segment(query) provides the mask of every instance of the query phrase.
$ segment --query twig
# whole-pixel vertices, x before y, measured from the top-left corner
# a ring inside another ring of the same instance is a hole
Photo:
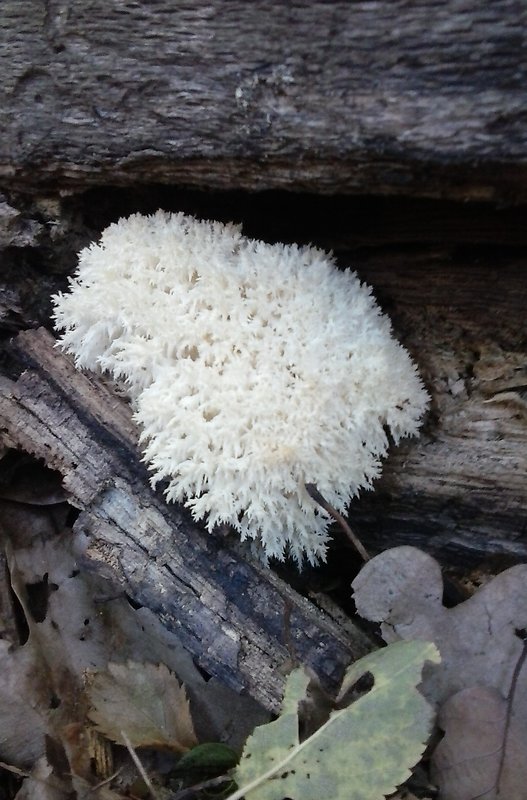
[[[357,551],[365,562],[370,560],[370,556],[343,516],[326,501],[317,488],[315,484],[305,484],[306,489],[311,498],[316,502],[339,524],[350,540]]]
[[[125,745],[133,761],[150,792],[154,800],[159,800],[157,793],[135,751],[126,733],[121,728],[120,734]]]
[[[220,776],[206,780],[183,789],[170,796],[169,800],[190,800],[197,792],[220,785],[227,782],[233,782],[232,776],[225,774]]]
[[[121,767],[107,778],[98,783],[94,786],[90,788],[90,792],[95,792],[114,781],[119,775],[122,771],[123,767]]]
[[[516,690],[520,672],[527,658],[527,631],[523,630],[515,632],[523,642],[523,648],[515,666],[512,677],[510,689],[507,698],[507,707],[506,716],[503,739],[503,744],[501,752],[497,775],[496,785],[498,798],[500,795],[500,785],[503,771],[510,728],[514,697]]]
[[[5,762],[0,761],[0,768],[10,772],[20,777],[28,778],[32,778],[31,774]],[[45,782],[41,778],[41,782]]]

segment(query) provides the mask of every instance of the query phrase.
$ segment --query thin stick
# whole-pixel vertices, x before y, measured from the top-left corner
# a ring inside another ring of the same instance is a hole
[[[527,632],[523,630],[517,633],[523,641],[523,647],[514,669],[511,681],[511,684],[507,698],[507,707],[502,749],[501,751],[496,783],[497,793],[499,798],[501,794],[500,786],[504,765],[510,729],[511,718],[513,709],[513,703],[520,672],[527,658]]]
[[[159,800],[156,792],[150,780],[133,747],[127,734],[121,729],[120,732],[122,739],[133,761],[150,792],[154,800]]]
[[[226,774],[221,776],[203,781],[199,783],[181,790],[170,796],[170,800],[190,800],[200,791],[218,786],[228,782],[233,783],[233,778]]]
[[[365,562],[370,560],[370,556],[343,516],[326,501],[317,488],[315,484],[305,484],[306,489],[312,499],[316,502],[339,524],[350,540],[357,551]]]
[[[10,772],[20,777],[28,778],[32,778],[31,774],[5,762],[0,761],[0,768]],[[40,781],[43,783],[47,783],[42,779],[35,779]]]
[[[109,784],[117,778],[122,771],[123,767],[121,767],[107,778],[90,788],[90,792],[96,792],[101,788]]]

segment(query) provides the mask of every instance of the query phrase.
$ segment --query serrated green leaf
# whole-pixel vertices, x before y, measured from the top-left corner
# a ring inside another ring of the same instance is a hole
[[[439,654],[434,644],[422,642],[397,642],[360,660],[350,667],[343,681],[341,696],[365,673],[370,673],[374,680],[373,688],[348,707],[333,712],[326,723],[304,742],[298,743],[298,705],[305,695],[308,679],[301,669],[289,675],[284,702],[284,712],[276,721],[256,729],[247,742],[234,778],[240,788],[228,800],[246,797],[250,800],[281,800],[286,797],[296,800],[319,800],[326,797],[335,800],[381,800],[409,777],[411,768],[419,759],[424,749],[434,715],[433,709],[416,689],[425,660],[439,662]]]

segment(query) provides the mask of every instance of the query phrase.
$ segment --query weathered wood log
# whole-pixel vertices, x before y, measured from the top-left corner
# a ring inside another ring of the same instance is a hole
[[[524,123],[527,62],[524,57],[525,6],[514,0],[482,5],[471,0],[382,0],[378,2],[287,2],[187,2],[125,3],[114,0],[27,1],[3,0],[0,34],[2,89],[0,95],[0,179],[6,189],[82,189],[95,184],[136,184],[143,181],[207,187],[258,190],[274,187],[321,192],[381,193],[516,201],[527,198],[527,128]]]
[[[434,254],[429,251],[399,254],[393,251],[354,259],[360,276],[372,284],[381,303],[392,318],[396,331],[415,357],[432,398],[431,411],[419,439],[404,443],[390,454],[374,492],[364,494],[351,508],[351,516],[364,540],[376,550],[399,544],[414,544],[459,567],[480,564],[498,555],[510,557],[513,562],[527,560],[527,327],[525,309],[527,305],[526,255],[479,249],[469,259],[439,248]]]
[[[240,692],[245,691],[267,708],[275,711],[280,704],[286,671],[297,661],[311,666],[328,689],[336,687],[347,664],[370,649],[367,637],[350,622],[338,622],[299,595],[269,569],[251,560],[248,550],[230,544],[199,529],[182,509],[168,505],[151,491],[136,445],[136,431],[128,405],[100,380],[76,371],[70,359],[56,351],[51,335],[42,329],[19,334],[6,356],[15,372],[24,369],[16,381],[3,377],[0,384],[0,432],[8,444],[35,456],[61,474],[72,505],[82,510],[72,530],[78,539],[81,562],[120,585],[134,602],[150,608],[192,654],[201,668]]]

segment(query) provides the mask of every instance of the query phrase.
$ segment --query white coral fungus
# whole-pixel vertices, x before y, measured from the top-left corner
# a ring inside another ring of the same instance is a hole
[[[223,522],[262,545],[265,556],[282,559],[288,550],[300,563],[305,555],[312,564],[326,556],[328,516],[309,495],[305,485],[314,484],[329,503],[341,512],[360,488],[370,488],[388,448],[386,425],[395,441],[415,433],[429,399],[407,352],[392,336],[390,321],[382,315],[367,287],[350,270],[338,271],[330,255],[311,247],[264,243],[243,237],[240,227],[160,211],[148,217],[137,214],[109,226],[99,241],[80,252],[78,271],[70,283],[70,293],[54,296],[54,317],[62,348],[74,354],[77,367],[103,370],[126,383],[154,483],[167,480],[166,499],[185,503],[197,520],[206,516],[208,530]]]

